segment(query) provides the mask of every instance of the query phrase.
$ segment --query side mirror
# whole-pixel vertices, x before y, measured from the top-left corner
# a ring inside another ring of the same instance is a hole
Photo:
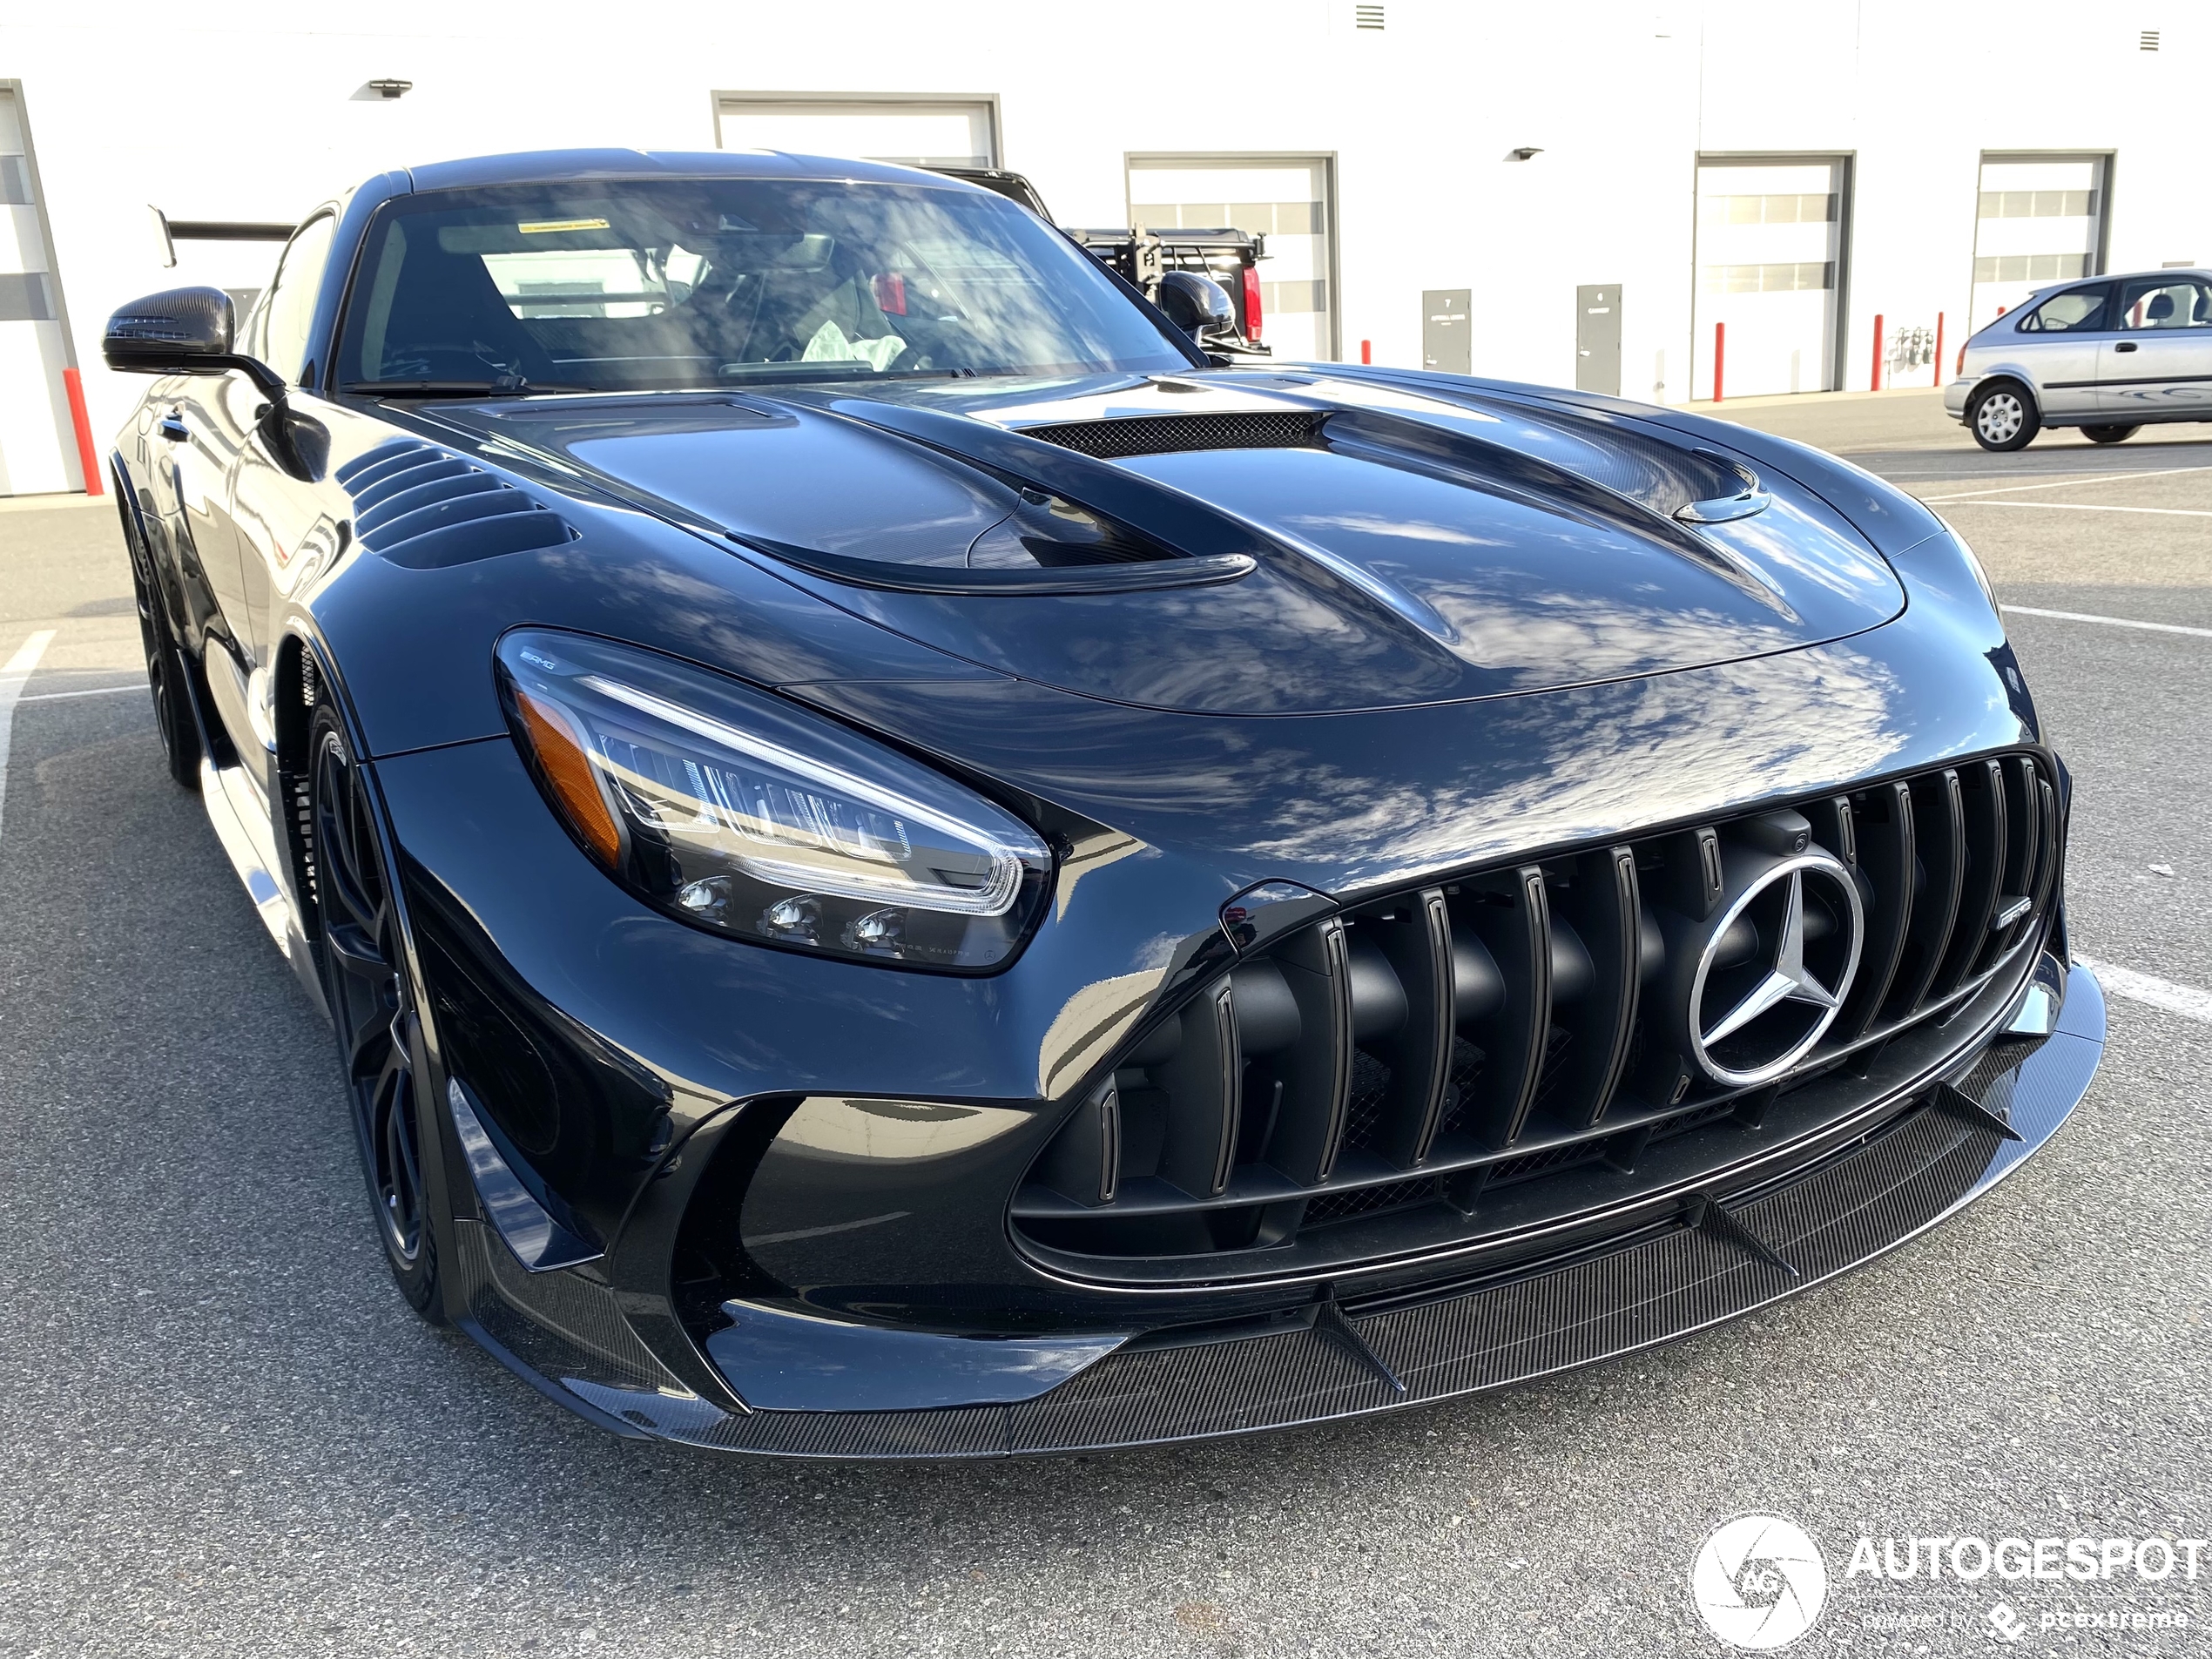
[[[160,373],[193,372],[207,368],[206,359],[231,355],[235,326],[233,303],[226,292],[209,286],[174,289],[143,298],[122,307],[108,320],[102,352],[109,368],[126,372]]]
[[[1161,278],[1157,303],[1171,321],[1197,341],[1236,332],[1236,315],[1228,291],[1210,278],[1186,271],[1170,271]]]
[[[219,287],[194,287],[161,292],[126,305],[110,317],[103,339],[103,357],[108,367],[118,371],[152,374],[219,374],[235,369],[246,373],[273,403],[282,406],[285,388],[282,378],[257,360],[234,353],[234,310],[230,296]]]

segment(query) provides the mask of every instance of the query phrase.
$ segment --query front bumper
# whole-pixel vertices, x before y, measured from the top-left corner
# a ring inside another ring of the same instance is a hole
[[[1411,1291],[1341,1306],[1328,1301],[1262,1323],[1128,1342],[1030,1398],[910,1410],[755,1410],[738,1406],[724,1379],[671,1370],[668,1342],[644,1340],[637,1321],[658,1316],[650,1298],[625,1298],[619,1285],[572,1273],[528,1274],[480,1223],[459,1222],[455,1278],[466,1329],[543,1391],[618,1433],[755,1453],[841,1458],[989,1457],[1100,1449],[1285,1427],[1451,1399],[1629,1352],[1685,1335],[1811,1287],[1906,1242],[1977,1198],[2050,1139],[2085,1095],[2101,1056],[2105,1029],[2103,995],[2092,974],[2045,956],[2004,1033],[1904,1092],[1912,1101],[1863,1140],[1777,1182],[1561,1259],[1522,1266],[1493,1279]]]

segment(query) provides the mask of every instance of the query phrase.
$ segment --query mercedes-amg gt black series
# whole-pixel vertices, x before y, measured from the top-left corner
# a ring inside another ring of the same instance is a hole
[[[168,769],[205,806],[260,917],[337,1031],[375,1224],[403,1295],[606,1429],[738,1451],[840,1456],[992,1456],[1222,1435],[1430,1402],[1658,1343],[1805,1288],[1908,1239],[1983,1192],[2052,1135],[2087,1088],[2105,1029],[2096,983],[2068,963],[2060,892],[2069,793],[1972,552],[1913,499],[1819,453],[1689,414],[1526,385],[1209,352],[1228,308],[1191,273],[1146,297],[1018,204],[943,176],[843,159],[585,152],[467,160],[383,174],[306,219],[243,324],[221,291],[187,287],[127,306],[107,326],[106,361],[157,377],[112,455]]]

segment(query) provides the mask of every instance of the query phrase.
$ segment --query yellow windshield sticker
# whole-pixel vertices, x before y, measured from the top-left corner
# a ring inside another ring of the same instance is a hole
[[[517,232],[523,234],[543,234],[608,229],[610,222],[604,218],[580,218],[575,219],[526,222],[517,224]]]

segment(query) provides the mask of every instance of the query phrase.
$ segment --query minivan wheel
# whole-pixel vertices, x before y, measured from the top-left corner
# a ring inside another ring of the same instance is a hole
[[[2040,433],[2041,420],[2032,397],[2022,388],[2013,384],[2002,384],[1977,393],[1967,408],[1967,424],[1979,445],[1986,450],[2002,452],[2022,449]]]
[[[2126,441],[2141,430],[2140,425],[2101,425],[2082,427],[2082,435],[2094,443],[2113,444]]]

